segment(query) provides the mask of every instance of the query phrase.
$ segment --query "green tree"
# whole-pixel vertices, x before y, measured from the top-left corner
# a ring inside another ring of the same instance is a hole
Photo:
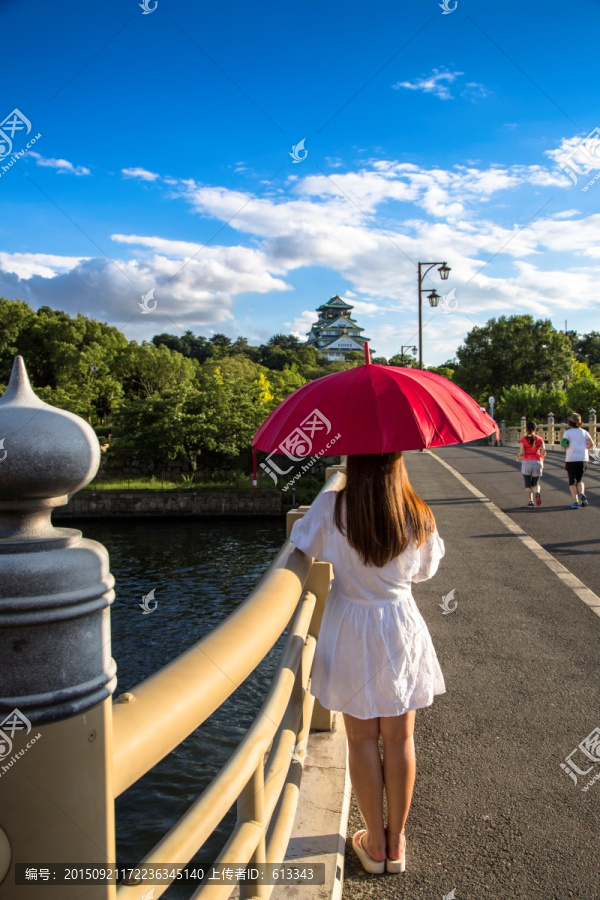
[[[297,337],[293,335],[275,334],[266,344],[260,345],[260,363],[269,369],[282,370],[286,367],[290,367],[296,364],[300,373],[306,378],[309,370],[324,366],[327,373],[327,361],[325,356],[314,347],[301,343]]]
[[[9,378],[15,356],[22,352],[19,340],[21,333],[27,329],[35,315],[34,311],[25,302],[18,300],[14,301],[0,298],[0,381],[6,382]]]
[[[400,367],[416,368],[418,364],[416,360],[412,355],[403,353],[401,355],[400,353],[392,356],[389,360],[389,364],[393,366]]]
[[[587,421],[590,408],[600,412],[600,381],[593,377],[584,377],[570,382],[566,392],[569,410],[579,412],[585,422]]]
[[[365,360],[365,355],[363,351],[351,351],[345,354],[345,361],[353,364],[353,366],[358,365],[364,364]],[[371,361],[374,362],[374,360]]]
[[[427,371],[433,372],[451,381],[453,381],[454,369],[447,366],[441,366],[437,367],[427,367]]]
[[[149,396],[156,392],[163,392],[190,383],[195,379],[199,365],[195,359],[188,358],[164,344],[156,345],[152,343],[144,342],[140,345],[132,341],[127,349],[126,359],[128,367],[127,375],[128,397]]]
[[[259,362],[261,357],[260,347],[251,346],[246,338],[242,337],[238,337],[231,346],[231,355],[244,355],[254,362]]]
[[[577,336],[577,340],[573,343],[573,348],[576,356],[579,361],[591,366],[600,364],[600,332],[596,331],[592,331],[582,336]]]
[[[155,390],[150,395],[124,403],[117,416],[116,423],[120,434],[126,437],[126,442],[144,457],[148,459],[185,457],[192,471],[196,471],[202,453],[211,453],[227,458],[235,457],[250,447],[252,437],[274,404],[274,398],[263,369],[242,356],[232,356],[219,361],[208,361],[197,369],[196,380],[162,390]]]
[[[210,358],[212,351],[211,345],[207,339],[201,336],[194,336],[191,330],[187,330],[181,337],[167,333],[163,333],[152,338],[152,343],[157,347],[164,345],[169,349],[180,353],[184,356],[196,360],[201,363]]]
[[[117,328],[79,314],[75,318],[44,305],[25,322],[18,336],[19,351],[23,354],[30,377],[35,388],[48,388],[59,393],[52,395],[58,398],[75,398],[86,406],[88,421],[106,421],[122,397],[123,355],[129,345],[127,339]]]
[[[535,420],[540,423],[545,423],[550,412],[559,420],[564,416],[567,406],[567,396],[564,390],[558,389],[546,390],[531,384],[514,385],[501,391],[495,415],[497,419],[505,419],[508,425],[519,425],[521,417]]]
[[[306,380],[299,372],[296,364],[284,367],[282,371],[276,370],[268,371],[268,379],[274,395],[274,404],[277,404],[294,391],[306,383]]]
[[[572,351],[570,339],[563,333],[555,330],[550,320],[535,320],[529,315],[515,315],[491,320],[484,326],[472,329],[457,352],[459,365],[455,373],[455,382],[482,403],[490,394],[499,396],[503,388],[518,385],[532,384],[540,388],[544,387],[548,389],[562,383],[570,376],[572,369]]]

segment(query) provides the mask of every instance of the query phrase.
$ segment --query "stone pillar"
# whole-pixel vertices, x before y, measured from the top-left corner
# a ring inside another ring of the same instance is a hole
[[[520,420],[520,437],[524,436],[526,432],[526,426],[527,420],[525,416],[522,416]]]
[[[43,403],[32,391],[21,356],[16,358],[7,390],[0,400],[0,432],[4,453],[0,455],[0,778],[0,873],[0,900],[38,900],[39,883],[15,887],[14,861],[38,866],[55,862],[103,865],[115,862],[111,701],[115,683],[115,665],[111,658],[109,607],[115,597],[105,548],[94,541],[83,539],[80,531],[51,525],[51,512],[92,479],[99,465],[99,444],[92,429],[82,418]],[[116,895],[114,885],[80,887],[76,893],[87,900],[112,900]],[[49,882],[43,889],[45,900],[62,900],[69,889]]]
[[[597,421],[596,410],[592,408],[589,411],[589,426],[588,430],[591,437],[594,442],[597,442]]]

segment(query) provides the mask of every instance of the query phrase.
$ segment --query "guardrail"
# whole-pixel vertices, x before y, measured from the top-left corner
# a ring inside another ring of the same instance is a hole
[[[44,865],[70,860],[77,868],[115,868],[114,800],[201,725],[253,671],[287,628],[287,639],[268,694],[244,738],[209,786],[138,866],[185,864],[196,854],[236,801],[237,823],[215,865],[230,859],[236,865],[283,862],[294,821],[308,731],[331,729],[332,717],[310,693],[310,674],[332,570],[328,563],[313,562],[286,542],[251,595],[215,629],[172,662],[112,703],[116,669],[111,658],[109,607],[115,597],[105,549],[76,530],[52,527],[49,514],[94,477],[100,455],[95,435],[82,419],[43,404],[30,388],[22,359],[17,358],[9,386],[0,401],[0,419],[5,452],[0,470],[0,672],[0,760],[6,759],[22,732],[35,731],[35,745],[0,769],[0,900],[37,898],[40,879],[15,887],[15,862]],[[78,895],[89,900],[141,900],[151,892],[148,883],[86,885]],[[204,900],[228,896],[238,885],[202,883],[192,896]],[[239,897],[268,898],[273,887],[246,881],[239,884]],[[337,490],[343,483],[342,467],[331,467],[324,490]],[[45,900],[64,900],[65,886],[49,882],[43,889]],[[162,896],[172,881],[152,885],[152,897]],[[306,507],[288,513],[288,533],[292,521],[306,511]],[[45,438],[34,441],[32,427]]]
[[[555,424],[553,415],[549,414],[547,423],[538,425],[537,434],[543,438],[548,448],[559,447],[565,431],[570,425],[563,423]],[[522,416],[520,426],[507,426],[503,420],[499,427],[500,437],[498,443],[510,446],[518,446],[520,440],[526,433],[526,418]],[[589,423],[582,423],[596,444],[599,438],[596,412],[592,408],[589,412]]]

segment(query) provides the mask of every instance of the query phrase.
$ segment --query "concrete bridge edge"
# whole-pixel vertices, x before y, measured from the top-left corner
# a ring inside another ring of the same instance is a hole
[[[307,868],[316,863],[325,863],[325,883],[321,885],[291,884],[275,886],[271,897],[275,900],[341,900],[343,880],[346,836],[351,796],[351,786],[347,761],[347,743],[342,713],[334,713],[333,730],[328,732],[311,732],[309,737],[296,816],[286,854],[285,861],[302,869]]]

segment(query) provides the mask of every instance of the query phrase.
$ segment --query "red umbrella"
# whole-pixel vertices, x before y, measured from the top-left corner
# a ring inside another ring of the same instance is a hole
[[[283,476],[293,469],[293,464],[311,456],[384,453],[444,446],[475,440],[499,432],[496,423],[468,394],[444,377],[425,370],[370,364],[368,345],[365,345],[366,365],[325,376],[302,386],[280,403],[259,428],[252,441],[254,457],[254,483],[256,487],[256,450],[266,451],[270,456],[285,455],[288,459],[281,467],[269,458],[265,470],[275,479],[272,470]]]

